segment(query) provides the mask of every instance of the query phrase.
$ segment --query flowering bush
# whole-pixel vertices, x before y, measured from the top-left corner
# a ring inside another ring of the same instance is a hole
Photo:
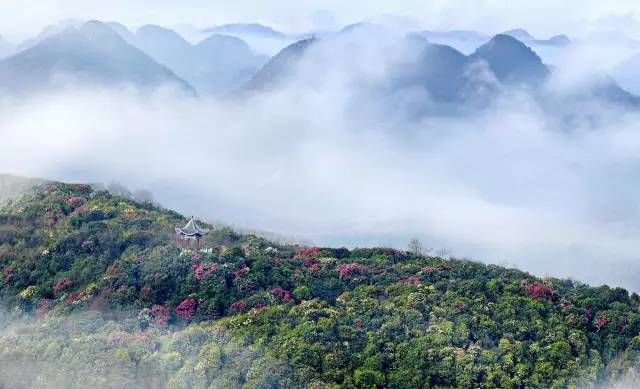
[[[320,267],[320,263],[314,258],[307,258],[309,259],[305,259],[303,263],[303,266],[311,271],[317,271]]]
[[[37,292],[37,287],[32,285],[23,290],[19,293],[19,297],[25,300],[30,300],[36,296]]]
[[[164,306],[160,305],[153,305],[151,309],[151,317],[153,324],[159,327],[165,327],[170,318],[170,313],[169,309]]]
[[[237,312],[243,312],[246,310],[247,306],[247,304],[243,301],[240,300],[233,303],[232,303],[230,307],[232,311]]]
[[[67,302],[70,304],[74,304],[80,301],[80,294],[77,292],[71,292],[67,297]]]
[[[598,332],[599,331],[602,330],[601,329],[609,324],[611,320],[609,317],[605,316],[604,316],[597,319],[596,319],[594,324]]]
[[[431,275],[437,270],[433,267],[429,267],[431,266],[427,267],[426,267],[422,270],[424,274],[429,275]]]
[[[66,290],[70,287],[74,285],[75,282],[71,279],[66,277],[58,280],[53,287],[53,294],[58,295],[62,292]]]
[[[183,320],[190,320],[195,315],[197,308],[197,301],[192,298],[187,298],[180,303],[176,308],[176,313],[177,317]]]
[[[13,269],[10,267],[6,267],[3,271],[4,278],[8,279],[9,278],[13,275]]]
[[[76,196],[72,196],[74,197],[70,197],[67,201],[67,205],[74,210],[84,205],[86,202],[84,198]]]
[[[534,283],[526,286],[526,293],[533,298],[538,299],[545,298],[543,299],[553,300],[554,296],[554,292],[553,288],[549,285],[540,283]]]
[[[207,265],[205,264],[193,264],[192,267],[194,270],[194,277],[199,281],[203,281],[207,279],[214,274],[217,270],[217,266],[214,264]]]
[[[248,273],[250,269],[247,267],[239,269],[235,271],[234,272],[234,276],[236,280],[241,279]]]
[[[296,259],[300,259],[316,257],[320,252],[320,248],[316,247],[314,247],[310,248],[304,249],[296,253],[294,257]]]
[[[421,283],[419,278],[415,276],[411,276],[404,280],[404,282],[405,284],[415,286],[419,286]]]
[[[342,280],[347,280],[352,278],[353,276],[367,274],[370,269],[366,266],[356,263],[351,263],[349,264],[342,264],[338,266],[336,270],[337,270],[339,274],[339,278]]]
[[[270,292],[273,296],[282,300],[285,302],[289,302],[292,301],[292,296],[290,292],[278,287],[271,290]]]

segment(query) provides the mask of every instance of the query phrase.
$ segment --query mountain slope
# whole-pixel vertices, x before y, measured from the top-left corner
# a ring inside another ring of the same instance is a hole
[[[479,60],[486,61],[493,72],[502,83],[509,85],[518,85],[537,86],[544,82],[550,74],[549,70],[542,62],[535,52],[518,40],[508,35],[497,35],[487,43],[477,49],[470,57],[473,60]]]
[[[55,370],[95,372],[66,376],[81,383],[115,368],[128,382],[155,377],[155,385],[184,385],[202,389],[213,385],[242,386],[242,377],[274,377],[272,386],[359,387],[587,387],[623,372],[636,374],[640,348],[640,297],[619,288],[592,288],[573,281],[537,278],[520,271],[461,260],[449,260],[391,249],[341,249],[282,246],[255,236],[237,234],[228,229],[216,229],[204,239],[205,251],[181,250],[173,239],[174,228],[187,222],[176,213],[90,189],[87,185],[47,183],[0,209],[0,296],[11,312],[37,313],[41,321],[18,331],[0,332],[0,361],[55,362]],[[238,374],[220,381],[223,366]],[[242,362],[233,358],[242,349],[251,351]],[[121,324],[107,321],[123,318]]]
[[[313,39],[303,40],[295,43],[285,48],[268,62],[248,83],[243,86],[242,91],[249,92],[262,91],[272,89],[283,84],[288,79],[294,76],[296,66],[310,47],[317,41]]]
[[[71,28],[45,39],[33,47],[0,62],[0,89],[22,93],[42,90],[52,87],[63,86],[70,82],[87,82],[105,85],[120,84],[129,84],[144,88],[153,88],[165,85],[172,85],[191,93],[190,86],[165,67],[159,64],[138,49],[130,45],[106,25],[99,22],[88,22],[78,29]]]
[[[285,39],[288,37],[284,33],[277,31],[270,27],[256,23],[245,24],[239,23],[234,24],[227,24],[210,28],[204,30],[204,32],[212,34],[235,35],[256,35],[264,38],[277,39]]]
[[[192,45],[173,30],[153,25],[142,26],[137,32],[135,39],[137,47],[173,71],[192,85],[202,94],[220,95],[236,88],[249,80],[259,69],[266,62],[266,58],[255,54],[243,40],[231,36],[214,34],[196,45]]]

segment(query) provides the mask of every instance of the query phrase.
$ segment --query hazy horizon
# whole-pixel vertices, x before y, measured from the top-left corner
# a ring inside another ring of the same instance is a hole
[[[364,4],[345,3],[338,1],[313,1],[301,3],[290,0],[279,0],[267,3],[250,0],[245,0],[229,3],[217,1],[189,0],[178,4],[166,0],[154,2],[153,8],[139,0],[131,1],[118,0],[109,2],[69,0],[45,1],[27,1],[7,0],[2,3],[3,12],[0,16],[0,34],[16,44],[36,35],[46,26],[70,19],[88,20],[118,21],[134,29],[145,24],[157,24],[169,27],[188,25],[201,28],[230,23],[259,22],[288,33],[304,33],[322,30],[336,30],[350,24],[362,21],[374,21],[393,24],[409,29],[436,30],[475,30],[490,34],[494,34],[514,28],[523,28],[544,39],[561,33],[579,37],[602,31],[624,34],[634,37],[640,36],[639,18],[640,6],[637,2],[625,0],[616,1],[615,11],[608,5],[596,0],[581,1],[573,0],[559,3],[549,0],[537,1],[534,6],[523,1],[511,2],[504,0],[456,0],[452,1],[434,0],[427,1],[407,0],[390,3],[382,1],[371,1]]]

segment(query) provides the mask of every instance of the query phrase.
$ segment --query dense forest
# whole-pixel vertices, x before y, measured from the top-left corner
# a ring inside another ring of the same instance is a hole
[[[389,388],[587,388],[624,378],[633,380],[640,368],[640,297],[621,288],[591,287],[572,280],[541,279],[521,271],[464,260],[441,258],[387,248],[346,249],[307,247],[276,243],[257,236],[239,234],[228,228],[215,228],[205,237],[202,250],[183,249],[176,243],[174,229],[188,221],[178,213],[77,184],[39,183],[35,189],[0,205],[0,371],[0,388],[95,386],[99,387],[248,388],[304,387]]]

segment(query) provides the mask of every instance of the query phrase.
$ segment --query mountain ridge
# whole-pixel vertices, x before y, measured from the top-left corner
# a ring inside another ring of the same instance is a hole
[[[131,383],[148,376],[146,372],[165,371],[155,377],[163,385],[175,380],[192,380],[192,387],[209,387],[221,371],[211,364],[222,331],[240,339],[241,348],[249,348],[285,369],[274,373],[270,364],[253,365],[253,376],[269,373],[283,385],[369,387],[420,387],[436,383],[443,387],[556,387],[592,385],[624,373],[633,375],[640,353],[640,296],[620,288],[590,287],[574,281],[549,278],[541,279],[520,271],[458,259],[446,259],[422,254],[416,245],[413,252],[384,248],[329,248],[280,245],[252,235],[240,235],[227,228],[215,229],[203,239],[203,249],[182,250],[174,239],[174,229],[188,220],[175,212],[96,190],[87,185],[47,182],[0,207],[0,301],[14,314],[37,315],[35,324],[16,333],[0,334],[0,341],[13,346],[0,349],[0,361],[59,361],[71,352],[82,357],[69,367],[81,379],[97,365],[109,369],[111,358],[132,363],[116,365]],[[131,312],[121,324],[104,322],[113,319],[118,311]],[[60,344],[59,334],[69,334],[82,343]],[[0,371],[0,380],[20,380],[21,376],[4,377]],[[198,362],[209,368],[194,371]],[[83,346],[104,341],[99,348]],[[162,369],[170,359],[172,368]],[[203,334],[220,334],[210,339]]]

